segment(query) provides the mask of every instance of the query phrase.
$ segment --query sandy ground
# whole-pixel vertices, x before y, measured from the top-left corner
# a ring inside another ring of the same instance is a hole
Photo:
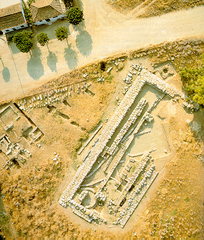
[[[72,154],[80,137],[85,133],[84,129],[91,130],[100,119],[104,117],[104,113],[111,116],[113,105],[116,109],[115,98],[115,93],[120,84],[122,74],[126,74],[125,70],[116,73],[113,82],[93,83],[91,89],[96,95],[80,95],[72,97],[68,100],[70,107],[61,103],[55,105],[56,109],[71,116],[69,120],[61,118],[55,111],[48,112],[48,108],[34,109],[27,114],[43,131],[45,135],[41,142],[42,147],[33,153],[33,158],[21,169],[14,169],[1,175],[0,179],[5,207],[7,212],[11,217],[10,221],[19,234],[7,239],[30,239],[95,240],[134,240],[185,239],[202,240],[203,224],[203,202],[204,196],[203,189],[203,166],[196,156],[201,153],[200,145],[193,135],[185,121],[192,121],[194,116],[185,112],[182,106],[178,106],[172,110],[164,101],[159,110],[160,114],[167,124],[167,129],[175,154],[167,163],[166,167],[131,218],[127,225],[124,229],[109,228],[96,225],[91,225],[73,214],[70,209],[64,210],[57,202],[68,181],[72,179],[80,162]],[[61,156],[60,164],[54,165],[52,159],[56,150]],[[78,126],[72,124],[73,121],[78,123]],[[170,84],[172,80],[167,80]]]
[[[9,6],[13,4],[16,4],[20,2],[19,0],[10,0],[6,1],[1,1],[0,4],[0,8],[8,7]]]
[[[111,55],[123,51],[132,49],[136,49],[150,45],[160,43],[166,41],[172,41],[178,39],[204,35],[204,29],[200,26],[204,19],[203,11],[204,7],[199,7],[172,13],[157,17],[145,19],[135,19],[131,17],[123,15],[115,11],[109,6],[105,4],[104,0],[84,0],[82,6],[85,17],[85,22],[74,28],[70,26],[64,21],[59,21],[49,26],[42,26],[37,29],[38,32],[47,32],[50,38],[49,50],[45,47],[35,47],[30,54],[20,53],[12,43],[9,48],[3,37],[0,40],[1,55],[0,72],[1,70],[0,79],[1,88],[0,91],[1,101],[10,99],[22,96],[29,91],[37,87],[55,77],[91,62]],[[60,42],[54,37],[54,30],[61,25],[65,25],[69,27],[70,35],[68,39],[68,45],[66,41]]]

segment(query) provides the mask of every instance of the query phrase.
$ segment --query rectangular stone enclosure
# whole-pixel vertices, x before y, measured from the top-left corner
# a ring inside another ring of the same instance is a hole
[[[119,105],[112,116],[101,130],[94,138],[94,143],[88,152],[84,157],[83,162],[71,182],[67,187],[60,198],[59,203],[64,207],[70,207],[76,215],[91,223],[113,225],[124,227],[127,222],[156,178],[158,174],[152,153],[156,149],[150,149],[147,144],[146,151],[135,154],[135,148],[137,151],[137,136],[148,133],[154,122],[154,117],[152,113],[157,107],[160,102],[165,98],[169,99],[182,96],[179,92],[168,84],[153,74],[142,68],[136,65],[132,65],[132,69],[128,75],[132,75],[135,79]]]

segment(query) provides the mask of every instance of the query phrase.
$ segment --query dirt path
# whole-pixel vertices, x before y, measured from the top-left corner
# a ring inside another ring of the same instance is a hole
[[[201,24],[204,20],[204,14],[203,16],[204,7],[199,7],[187,10],[171,13],[157,17],[145,19],[135,19],[130,16],[126,16],[114,11],[110,6],[106,5],[104,0],[84,0],[82,5],[85,16],[85,23],[74,28],[69,26],[70,34],[67,45],[66,41],[60,42],[54,36],[54,30],[60,25],[68,25],[66,22],[58,22],[49,26],[40,27],[38,31],[47,32],[51,39],[49,45],[49,50],[45,47],[33,48],[32,55],[20,53],[13,44],[10,49],[4,41],[0,41],[0,45],[2,62],[0,62],[0,82],[1,86],[0,91],[0,97],[1,101],[21,96],[25,93],[37,87],[52,78],[93,61],[106,57],[119,52],[144,47],[150,45],[183,38],[204,36],[204,29]]]

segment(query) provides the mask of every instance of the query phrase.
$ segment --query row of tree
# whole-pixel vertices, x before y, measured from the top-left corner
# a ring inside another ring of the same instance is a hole
[[[24,31],[18,32],[14,35],[13,40],[17,47],[20,51],[26,53],[30,51],[33,46],[34,35],[33,32],[25,30]],[[70,24],[76,25],[80,23],[83,19],[83,13],[80,9],[72,7],[67,12],[67,19]],[[62,41],[68,37],[68,28],[63,26],[61,27],[60,27],[55,30],[55,34],[58,40]],[[45,33],[41,33],[36,36],[36,38],[38,43],[42,46],[46,45],[49,41],[49,38],[47,34]]]

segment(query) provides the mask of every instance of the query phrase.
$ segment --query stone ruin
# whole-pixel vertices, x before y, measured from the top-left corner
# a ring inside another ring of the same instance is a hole
[[[23,111],[19,109],[18,105],[14,103],[14,104],[10,103],[10,104],[0,106],[0,163],[0,167],[9,168],[14,165],[19,167],[27,161],[27,159],[31,157],[31,152],[28,150],[32,144],[37,144],[39,140],[43,137],[43,133],[27,115]]]
[[[173,98],[184,98],[182,94],[165,82],[156,76],[140,66],[132,65],[132,68],[124,81],[130,85],[123,99],[112,116],[108,121],[94,137],[94,143],[84,156],[82,165],[80,166],[73,179],[61,196],[59,202],[62,207],[70,207],[74,213],[90,223],[113,225],[124,227],[135,210],[158,175],[158,173],[152,153],[156,149],[150,149],[136,155],[130,153],[134,145],[137,149],[136,135],[141,134],[146,134],[150,131],[145,131],[145,127],[155,121],[152,113],[164,97]],[[153,89],[151,94],[156,92],[153,100],[147,96],[150,89]],[[133,77],[137,77],[135,81]]]
[[[42,108],[52,106],[52,105],[57,103],[61,103],[65,101],[72,96],[86,93],[90,94],[89,87],[90,89],[91,83],[91,82],[86,81],[82,81],[82,82],[59,88],[50,90],[44,93],[38,94],[19,100],[17,103],[20,109],[24,111],[28,111],[32,109],[38,108]]]

